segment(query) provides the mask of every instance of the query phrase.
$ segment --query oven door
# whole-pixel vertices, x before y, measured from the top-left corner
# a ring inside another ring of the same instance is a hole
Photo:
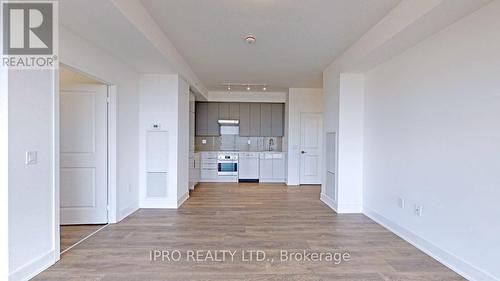
[[[218,164],[218,175],[221,176],[237,176],[238,172],[237,167],[238,166],[237,162],[231,161],[219,161]]]

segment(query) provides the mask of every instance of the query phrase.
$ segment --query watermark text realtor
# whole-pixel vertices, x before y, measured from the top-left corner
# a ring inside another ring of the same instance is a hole
[[[58,3],[55,1],[1,1],[1,23],[2,39],[1,64],[2,68],[15,69],[50,69],[57,68],[58,34]]]
[[[307,250],[280,250],[271,254],[262,250],[229,250],[224,250],[151,250],[149,253],[149,261],[172,262],[329,262],[337,265],[351,260],[351,256],[349,252],[330,252],[328,251],[322,252]]]

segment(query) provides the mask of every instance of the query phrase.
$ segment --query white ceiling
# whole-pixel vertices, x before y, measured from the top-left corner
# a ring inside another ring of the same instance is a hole
[[[141,73],[175,73],[170,67],[164,56],[148,41],[140,31],[136,29],[122,13],[109,1],[97,0],[65,0],[59,2],[59,19],[61,24],[75,33]]]
[[[310,87],[322,87],[322,71],[339,55],[381,19],[401,1],[397,0],[238,0],[142,0],[143,4],[196,74],[209,89],[214,90],[223,89],[218,85],[225,82],[242,83],[266,83],[271,88]],[[256,35],[257,42],[250,46],[243,42],[243,37],[249,34]]]

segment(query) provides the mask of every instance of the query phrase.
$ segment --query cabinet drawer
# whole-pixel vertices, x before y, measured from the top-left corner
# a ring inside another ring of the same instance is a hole
[[[208,164],[217,164],[218,160],[216,158],[214,159],[201,159],[201,163]]]
[[[217,178],[218,175],[217,170],[206,170],[202,169],[200,174],[200,178],[205,179],[210,179]]]
[[[216,164],[210,163],[201,163],[201,166],[200,166],[202,170],[217,170],[217,164],[215,163]]]

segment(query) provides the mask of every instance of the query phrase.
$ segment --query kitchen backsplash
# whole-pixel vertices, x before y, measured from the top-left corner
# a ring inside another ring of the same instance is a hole
[[[195,137],[195,150],[198,151],[268,151],[270,139],[272,139],[274,143],[272,146],[273,151],[282,151],[282,137],[242,137],[235,135],[221,135],[223,136],[203,137],[199,136]],[[202,142],[205,140],[205,144]]]

